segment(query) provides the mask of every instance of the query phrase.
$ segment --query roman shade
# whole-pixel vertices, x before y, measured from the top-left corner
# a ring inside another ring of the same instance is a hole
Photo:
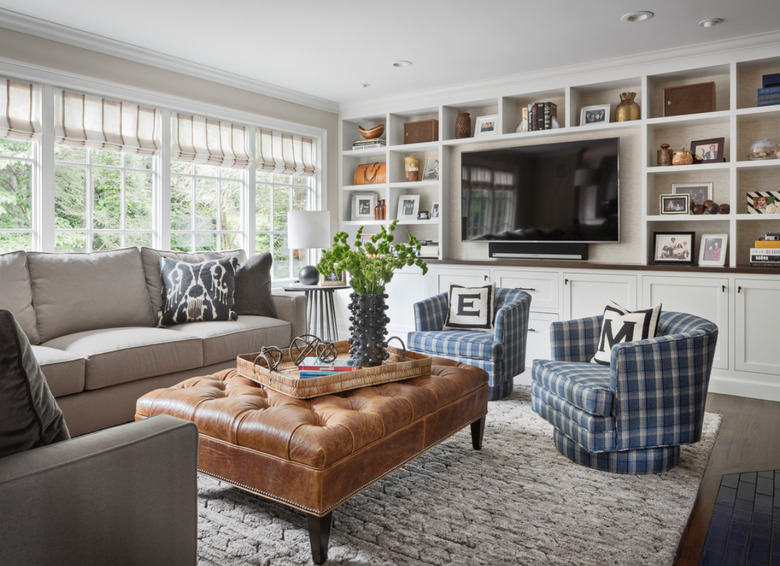
[[[248,167],[251,161],[248,149],[248,134],[245,126],[203,117],[178,113],[171,118],[171,160],[207,164],[223,167],[232,167],[241,168]]]
[[[295,174],[309,176],[315,175],[316,170],[314,159],[314,144],[312,139],[269,130],[259,130],[257,137],[257,152],[258,156],[256,164],[258,170],[287,174]]]
[[[40,98],[41,94],[39,86],[0,78],[0,137],[22,140],[28,140],[34,138],[36,133],[41,131],[41,119],[39,110],[41,106]]]

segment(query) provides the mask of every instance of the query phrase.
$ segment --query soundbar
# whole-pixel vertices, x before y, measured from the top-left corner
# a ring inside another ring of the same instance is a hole
[[[569,243],[523,242],[489,242],[489,257],[494,258],[517,259],[545,259],[568,260],[586,260],[588,256],[588,244]]]

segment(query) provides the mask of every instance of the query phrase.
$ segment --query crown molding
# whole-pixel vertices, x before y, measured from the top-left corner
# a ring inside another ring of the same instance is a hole
[[[21,14],[0,8],[0,27],[57,42],[142,64],[206,80],[327,112],[338,113],[338,102],[317,97],[204,65],[137,46]]]

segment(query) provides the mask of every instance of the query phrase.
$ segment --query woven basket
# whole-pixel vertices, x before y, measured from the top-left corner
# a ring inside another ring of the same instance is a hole
[[[404,362],[404,350],[388,346],[389,359],[380,366],[370,367],[323,376],[301,379],[297,366],[290,358],[289,349],[284,349],[282,359],[275,370],[269,370],[261,360],[259,364],[254,363],[259,353],[242,354],[237,357],[237,369],[240,374],[269,388],[297,399],[307,399],[380,384],[409,379],[430,374],[431,357],[406,350]],[[349,344],[345,341],[335,342],[339,356],[349,355]]]

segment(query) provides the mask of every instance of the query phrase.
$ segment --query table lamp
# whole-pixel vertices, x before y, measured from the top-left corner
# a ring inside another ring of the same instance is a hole
[[[326,211],[290,211],[288,217],[288,248],[293,249],[319,249],[328,247],[330,243],[330,213]],[[320,275],[315,265],[306,265],[299,270],[298,278],[301,284],[308,285],[317,285]]]

